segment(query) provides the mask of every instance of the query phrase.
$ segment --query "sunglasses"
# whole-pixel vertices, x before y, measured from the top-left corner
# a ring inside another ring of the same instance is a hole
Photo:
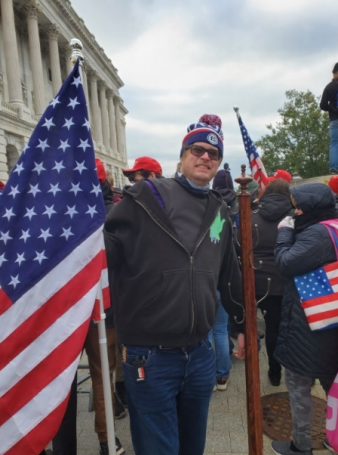
[[[214,161],[218,161],[220,158],[220,152],[217,150],[210,150],[200,146],[194,145],[190,145],[185,148],[185,150],[191,149],[190,150],[192,155],[193,155],[200,158],[201,157],[206,153],[207,153],[210,160]]]

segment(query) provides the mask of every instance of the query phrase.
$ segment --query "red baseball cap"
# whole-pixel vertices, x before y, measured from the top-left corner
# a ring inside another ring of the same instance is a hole
[[[106,181],[106,172],[104,166],[102,162],[99,158],[95,158],[97,172],[100,183],[102,183]]]
[[[144,156],[145,157],[140,157],[136,159],[133,168],[127,169],[123,169],[122,171],[124,175],[128,177],[128,174],[140,170],[144,170],[158,174],[162,175],[162,169],[159,163],[159,162],[154,159],[153,158]]]
[[[336,194],[338,194],[338,175],[334,176],[332,176],[329,181],[328,184],[332,191]]]
[[[292,177],[290,173],[284,170],[277,170],[272,177],[268,177],[269,182],[274,181],[272,180],[282,179],[290,183],[292,179]]]

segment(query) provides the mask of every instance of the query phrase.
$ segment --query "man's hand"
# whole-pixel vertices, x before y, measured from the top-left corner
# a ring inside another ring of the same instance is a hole
[[[246,359],[245,358],[245,339],[244,334],[240,333],[237,338],[237,345],[238,349],[237,350],[233,350],[233,353],[237,359],[242,360]]]
[[[294,229],[295,220],[294,219],[292,216],[286,216],[278,225],[278,229],[286,227],[293,229]]]

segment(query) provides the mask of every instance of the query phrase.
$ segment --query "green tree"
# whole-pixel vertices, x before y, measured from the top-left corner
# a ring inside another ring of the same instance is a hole
[[[266,126],[270,132],[254,144],[262,150],[262,160],[268,174],[272,174],[277,169],[283,169],[288,170],[291,174],[297,173],[303,178],[308,178],[327,174],[329,170],[329,148],[330,140],[328,126],[329,128],[329,121],[328,114],[321,111],[319,107],[319,98],[309,91],[305,92],[299,92],[295,90],[286,91],[286,96],[287,100],[282,108],[277,111],[282,119],[273,126],[270,124]]]

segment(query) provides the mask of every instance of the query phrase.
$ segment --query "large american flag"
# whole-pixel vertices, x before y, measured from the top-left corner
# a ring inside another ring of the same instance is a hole
[[[338,262],[335,262],[319,268],[309,273],[293,278],[298,291],[302,306],[305,312],[311,330],[318,330],[327,329],[338,326]]]
[[[96,170],[93,145],[82,83],[78,63],[44,113],[13,170],[0,199],[0,455],[37,455],[55,434],[63,417],[71,384],[74,378],[101,278],[106,286],[105,252],[103,243],[104,203]]]
[[[248,158],[251,170],[252,176],[257,183],[258,183],[261,190],[265,189],[269,183],[267,174],[264,167],[263,163],[257,150],[247,131],[247,130],[240,116],[238,116],[238,120],[246,153]]]

